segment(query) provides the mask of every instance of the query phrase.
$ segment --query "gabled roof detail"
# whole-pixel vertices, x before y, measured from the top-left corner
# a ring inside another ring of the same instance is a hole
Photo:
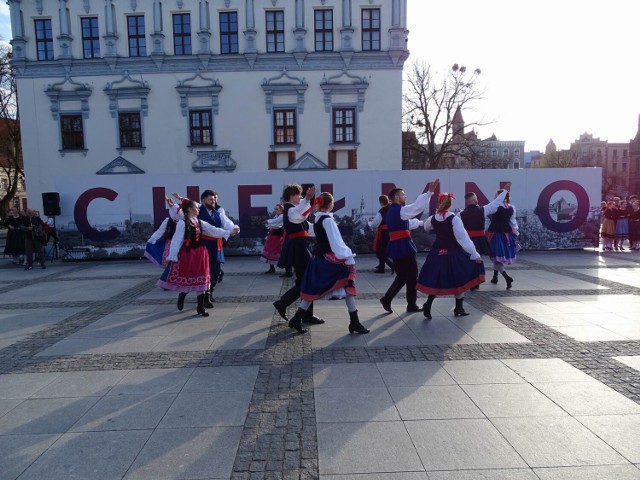
[[[99,175],[118,174],[143,174],[146,172],[127,160],[121,156],[118,156],[108,164],[97,172],[95,173]]]
[[[327,164],[321,161],[316,157],[308,152],[306,152],[293,163],[283,170],[287,171],[292,170],[330,170]]]

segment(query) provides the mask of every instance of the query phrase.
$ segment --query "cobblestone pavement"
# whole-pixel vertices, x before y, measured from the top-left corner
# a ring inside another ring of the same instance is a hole
[[[640,479],[640,257],[638,253],[569,252],[524,252],[509,270],[515,279],[512,290],[488,283],[465,297],[469,317],[452,317],[452,298],[435,299],[433,321],[404,312],[405,297],[395,298],[393,315],[383,312],[378,301],[392,277],[372,273],[374,257],[358,257],[358,304],[361,320],[372,332],[367,335],[348,335],[344,302],[319,302],[315,311],[328,321],[305,335],[295,335],[274,312],[271,304],[293,281],[265,274],[256,258],[229,258],[209,319],[194,316],[194,299],[188,296],[184,312],[176,313],[174,295],[154,287],[159,270],[144,261],[53,263],[45,270],[26,271],[0,259],[0,469],[0,478],[104,478],[363,479],[558,479],[563,478]],[[138,407],[144,412],[129,420]]]

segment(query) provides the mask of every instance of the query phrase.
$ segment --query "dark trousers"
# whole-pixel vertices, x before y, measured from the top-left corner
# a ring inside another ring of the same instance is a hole
[[[33,256],[34,250],[38,256],[38,260],[41,265],[44,265],[45,259],[43,244],[39,240],[25,239],[25,250],[27,262],[27,267],[33,267]]]
[[[213,292],[214,288],[218,281],[221,269],[221,263],[217,259],[217,249],[208,248],[209,262],[210,284],[209,291]]]
[[[388,301],[392,300],[406,284],[406,296],[408,305],[414,305],[417,300],[417,290],[416,288],[418,272],[418,266],[415,254],[400,258],[394,259],[395,275],[396,273],[395,279],[385,294]]]

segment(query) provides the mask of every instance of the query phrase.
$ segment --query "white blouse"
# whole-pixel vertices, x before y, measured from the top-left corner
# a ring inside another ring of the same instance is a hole
[[[481,258],[464,227],[463,223],[459,216],[455,215],[451,212],[447,212],[443,215],[437,214],[429,217],[424,223],[424,228],[427,232],[432,229],[431,220],[434,219],[438,222],[443,221],[447,218],[453,216],[452,224],[454,236],[465,252],[471,255],[471,260],[475,260]]]
[[[184,241],[185,231],[185,221],[179,221],[176,225],[176,230],[172,238],[170,246],[169,253],[167,257],[167,261],[178,261],[179,251]],[[202,221],[200,222],[201,234],[211,237],[228,239],[231,233],[231,230],[226,230],[222,228],[219,228]],[[194,217],[192,223],[197,221],[197,217]]]

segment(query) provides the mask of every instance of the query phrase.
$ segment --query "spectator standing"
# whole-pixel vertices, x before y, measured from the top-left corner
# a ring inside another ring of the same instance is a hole
[[[33,268],[34,252],[38,254],[38,260],[42,269],[46,268],[45,262],[44,247],[46,243],[46,234],[44,230],[44,223],[41,218],[38,211],[31,209],[27,209],[21,228],[24,234],[26,258],[26,265],[24,270],[30,270]]]
[[[25,246],[24,233],[21,227],[23,219],[17,208],[14,207],[9,210],[5,223],[8,229],[4,252],[4,254],[13,258],[13,264],[17,265],[21,265],[23,261],[23,257],[25,253]]]

